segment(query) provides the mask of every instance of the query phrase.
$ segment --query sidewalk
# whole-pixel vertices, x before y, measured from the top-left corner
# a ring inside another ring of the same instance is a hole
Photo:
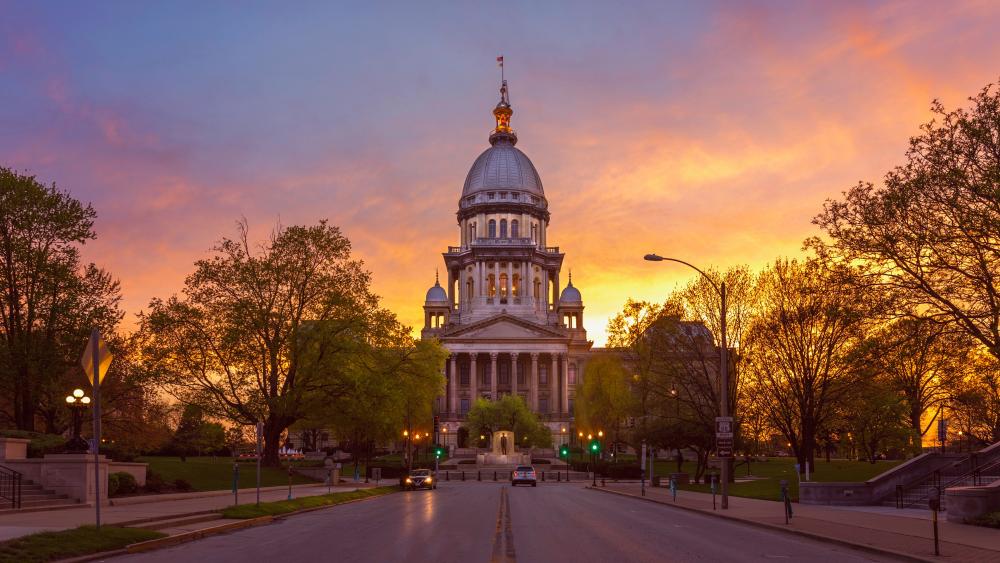
[[[919,514],[913,511],[898,515],[891,514],[892,509],[871,510],[874,507],[836,507],[793,504],[793,517],[787,526],[784,522],[783,505],[778,502],[729,496],[729,510],[721,510],[721,497],[717,497],[718,509],[713,512],[712,495],[688,491],[678,491],[676,503],[672,499],[669,489],[647,487],[645,499],[776,529],[810,536],[816,538],[899,555],[918,560],[935,560],[930,511]],[[939,520],[940,552],[948,561],[991,562],[1000,561],[1000,530],[946,522],[942,514]],[[641,489],[638,483],[610,483],[599,489],[640,498]]]
[[[125,497],[120,500],[131,499],[130,503],[113,506],[101,506],[101,524],[119,524],[148,519],[163,520],[197,513],[206,514],[234,505],[232,492],[224,495],[200,496],[193,492],[186,498],[177,499],[177,495],[165,495],[167,499],[157,500],[153,494],[146,497]],[[92,505],[75,508],[0,515],[0,541],[42,531],[69,529],[95,523],[95,509]],[[308,484],[292,486],[293,498],[326,494],[328,489],[325,485]],[[262,502],[284,500],[289,496],[287,486],[262,488],[260,497]],[[256,503],[256,488],[239,489],[239,505]],[[362,482],[356,483],[350,481],[332,488],[333,492],[353,491],[360,488],[375,487],[374,483],[367,485]]]

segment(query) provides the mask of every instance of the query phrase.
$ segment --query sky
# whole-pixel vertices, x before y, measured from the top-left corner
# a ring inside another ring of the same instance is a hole
[[[467,170],[487,144],[500,79],[495,57],[503,54],[519,144],[541,174],[551,213],[548,244],[560,246],[586,305],[584,324],[596,345],[604,344],[606,323],[629,297],[658,301],[693,276],[681,266],[642,261],[648,251],[683,259],[702,267],[764,266],[779,256],[800,256],[803,239],[820,233],[811,222],[824,203],[859,181],[876,181],[903,160],[908,140],[929,117],[932,99],[954,109],[1000,76],[1000,4],[989,1],[909,2],[543,2],[299,2],[0,2],[0,165],[31,173],[95,207],[97,239],[85,245],[84,255],[121,279],[126,330],[151,299],[179,293],[194,264],[244,217],[261,240],[277,224],[313,224],[324,218],[341,228],[374,276],[374,289],[403,321],[419,330],[424,295],[448,245],[459,242],[455,213]]]

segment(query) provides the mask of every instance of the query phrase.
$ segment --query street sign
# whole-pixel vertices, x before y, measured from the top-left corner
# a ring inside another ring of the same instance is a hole
[[[733,438],[717,438],[716,444],[717,456],[721,458],[726,458],[733,457]]]
[[[81,357],[81,364],[87,375],[89,382],[94,386],[94,351],[96,343],[98,357],[96,362],[99,366],[98,372],[97,384],[101,383],[106,375],[113,357],[109,350],[105,341],[101,336],[99,330],[95,328],[91,334],[86,347]]]
[[[716,438],[733,438],[733,417],[716,417]]]

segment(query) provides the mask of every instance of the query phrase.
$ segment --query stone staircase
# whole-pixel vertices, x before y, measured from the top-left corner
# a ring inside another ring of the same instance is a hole
[[[947,511],[946,497],[943,493],[946,489],[956,487],[985,486],[1000,481],[1000,443],[969,455],[969,457],[937,470],[918,481],[901,487],[894,497],[883,499],[881,505],[902,508],[928,508],[930,498],[937,492],[941,493],[941,511]]]
[[[34,510],[70,507],[80,507],[79,500],[71,499],[66,494],[59,494],[43,488],[40,484],[35,483],[29,480],[24,480],[21,485],[21,504],[20,509],[13,509],[8,506],[4,506],[0,511],[0,514]]]

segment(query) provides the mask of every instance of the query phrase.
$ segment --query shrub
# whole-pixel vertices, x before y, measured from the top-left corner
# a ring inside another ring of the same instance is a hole
[[[133,494],[138,492],[139,488],[136,479],[132,474],[125,472],[116,472],[118,473],[113,473],[108,477],[117,476],[118,485],[117,494],[122,495]]]
[[[112,473],[108,475],[108,492],[107,490],[108,497],[115,497],[118,495],[119,487],[119,479],[120,473]]]
[[[193,487],[187,480],[178,478],[173,482],[174,486],[178,491],[185,492],[193,491]]]
[[[66,444],[66,438],[60,435],[16,430],[4,430],[0,432],[0,437],[28,439],[30,441],[27,447],[27,457],[32,458],[40,458],[49,453],[57,453],[62,452]]]
[[[966,523],[974,525],[995,528],[1000,528],[1000,511],[985,514],[978,517],[966,519]]]
[[[162,477],[157,473],[148,468],[147,472],[146,483],[144,487],[146,492],[155,493],[160,493],[165,489],[166,485]]]

